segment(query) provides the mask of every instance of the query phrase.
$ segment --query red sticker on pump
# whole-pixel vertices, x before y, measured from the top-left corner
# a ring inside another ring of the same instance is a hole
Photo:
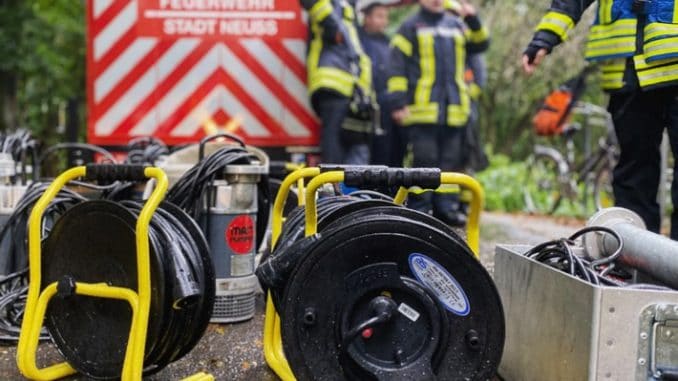
[[[254,245],[254,220],[248,215],[240,215],[232,220],[225,232],[225,238],[228,245],[235,254],[250,254]]]

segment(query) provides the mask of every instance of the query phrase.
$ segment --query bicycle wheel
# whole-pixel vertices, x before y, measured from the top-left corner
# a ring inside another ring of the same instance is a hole
[[[558,161],[552,157],[547,155],[535,155],[528,162],[527,177],[524,186],[524,199],[527,211],[531,213],[540,214],[552,214],[558,207],[562,199],[562,196]]]
[[[614,206],[614,198],[612,184],[612,167],[609,165],[602,165],[597,171],[594,184],[593,192],[593,196],[596,209],[599,210]]]

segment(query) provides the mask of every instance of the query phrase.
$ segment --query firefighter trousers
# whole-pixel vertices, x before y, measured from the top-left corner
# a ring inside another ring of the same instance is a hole
[[[444,125],[413,125],[404,128],[408,129],[413,159],[413,167],[426,167],[439,168],[444,171],[452,171],[459,172],[464,170],[464,155],[463,146],[466,127],[451,127]],[[408,205],[414,209],[426,212],[431,212],[435,215],[442,215],[459,209],[459,194],[438,194],[426,193],[419,197],[412,197]]]
[[[362,165],[369,164],[369,147],[368,142],[361,144],[347,143],[342,136],[342,126],[349,112],[350,100],[344,96],[328,91],[319,90],[313,95],[312,100],[313,108],[321,120],[321,159],[323,164],[339,164]]]
[[[650,231],[659,232],[661,224],[660,210],[657,198],[660,181],[660,147],[664,130],[668,131],[670,144],[674,157],[678,157],[678,87],[667,88],[645,91],[638,90],[627,93],[611,94],[609,109],[611,113],[620,147],[620,159],[613,172],[613,187],[616,205],[632,210],[641,216]],[[678,205],[678,160],[674,160],[674,173],[671,191],[673,206]],[[678,209],[674,207],[671,219],[671,239],[678,239]]]

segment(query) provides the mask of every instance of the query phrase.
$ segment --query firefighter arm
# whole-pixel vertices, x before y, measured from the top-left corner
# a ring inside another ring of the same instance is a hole
[[[342,30],[342,22],[341,18],[337,16],[332,0],[302,0],[301,3],[304,9],[307,11],[311,25],[318,26],[322,29],[322,37],[326,42],[334,44],[340,44],[346,41],[346,34]]]
[[[485,58],[483,54],[470,54],[467,58],[467,66],[471,71],[473,75],[473,82],[481,88],[485,87],[487,83],[487,64]]]
[[[489,33],[486,27],[485,28],[476,14],[469,14],[464,17],[464,23],[468,26],[464,30],[466,41],[466,49],[469,54],[480,53],[486,51],[489,46]]]
[[[393,37],[391,41],[390,62],[388,74],[387,90],[391,109],[393,110],[392,117],[398,124],[402,124],[404,119],[408,116],[408,90],[409,86],[407,72],[407,60],[411,58],[413,54],[413,42],[405,36],[409,35],[402,27],[401,30]]]
[[[592,4],[594,0],[553,0],[550,9],[542,19],[536,28],[536,32],[545,31],[550,32],[559,38],[558,43],[565,41],[568,33],[579,21],[585,10]]]
[[[553,0],[550,9],[537,26],[534,36],[524,52],[522,60],[524,70],[527,74],[531,74],[546,56],[552,51],[554,47],[566,40],[569,32],[577,24],[585,10],[592,4],[594,0]]]

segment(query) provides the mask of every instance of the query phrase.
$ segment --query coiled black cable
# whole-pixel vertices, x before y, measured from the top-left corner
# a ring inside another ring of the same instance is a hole
[[[623,246],[623,241],[620,235],[612,229],[600,226],[594,226],[581,229],[569,237],[550,241],[540,244],[527,251],[523,255],[546,265],[595,285],[652,290],[671,290],[665,287],[649,284],[635,284],[630,282],[631,276],[625,269],[617,265],[617,261],[622,254]],[[602,233],[612,236],[619,245],[613,254],[607,257],[596,260],[582,256],[576,254],[576,240],[589,233]]]
[[[0,257],[0,274],[7,274],[0,277],[0,341],[6,343],[14,343],[18,340],[20,328],[28,286],[27,272],[28,268],[28,219],[35,204],[50,184],[43,183],[32,183],[17,204],[14,210],[0,230],[0,241],[5,249]],[[58,194],[46,210],[43,219],[43,234],[47,234],[56,219],[72,206],[86,200],[83,196],[64,187]],[[45,339],[49,337],[45,333],[41,338]]]
[[[23,318],[28,289],[28,268],[24,270],[0,277],[0,343],[4,345],[15,345],[20,334],[21,324]],[[49,335],[43,330],[40,336],[40,340],[45,340],[49,339]]]
[[[141,138],[136,138],[130,141],[127,146],[128,154],[126,162],[132,164],[140,164],[155,165],[160,158],[169,154],[170,152],[166,144],[159,139],[152,137],[139,137]]]
[[[145,375],[154,373],[183,356],[196,345],[208,325],[213,307],[215,288],[214,272],[207,244],[199,227],[185,212],[165,201],[155,212],[149,224],[151,300],[144,364]],[[43,286],[66,279],[88,283],[106,282],[114,286],[137,289],[136,239],[135,226],[144,204],[128,200],[118,202],[95,200],[83,202],[71,208],[57,220],[43,244]],[[100,379],[114,379],[120,377],[131,319],[129,307],[115,300],[84,297],[63,291],[51,301],[45,317],[45,324],[59,350],[73,367],[89,377]],[[105,238],[115,236],[113,240]]]
[[[222,179],[229,165],[251,165],[259,161],[258,157],[241,147],[224,147],[204,158],[182,176],[175,185],[170,188],[167,194],[167,200],[183,209],[197,221],[201,220],[208,202],[209,191],[215,180]],[[257,218],[256,247],[259,248],[263,240],[267,226],[270,209],[271,196],[268,181],[268,176],[263,175],[258,185],[258,211]]]
[[[197,225],[181,210],[175,206],[165,202],[156,211],[151,221],[150,240],[156,252],[163,256],[162,260],[165,265],[165,279],[172,279],[168,282],[171,302],[165,306],[167,317],[162,321],[163,327],[160,331],[164,334],[157,340],[154,350],[148,353],[146,365],[152,364],[154,369],[159,370],[188,353],[199,340],[206,328],[212,313],[215,289],[214,272],[204,237],[199,233]],[[143,204],[131,200],[120,203],[138,216],[141,211]]]

